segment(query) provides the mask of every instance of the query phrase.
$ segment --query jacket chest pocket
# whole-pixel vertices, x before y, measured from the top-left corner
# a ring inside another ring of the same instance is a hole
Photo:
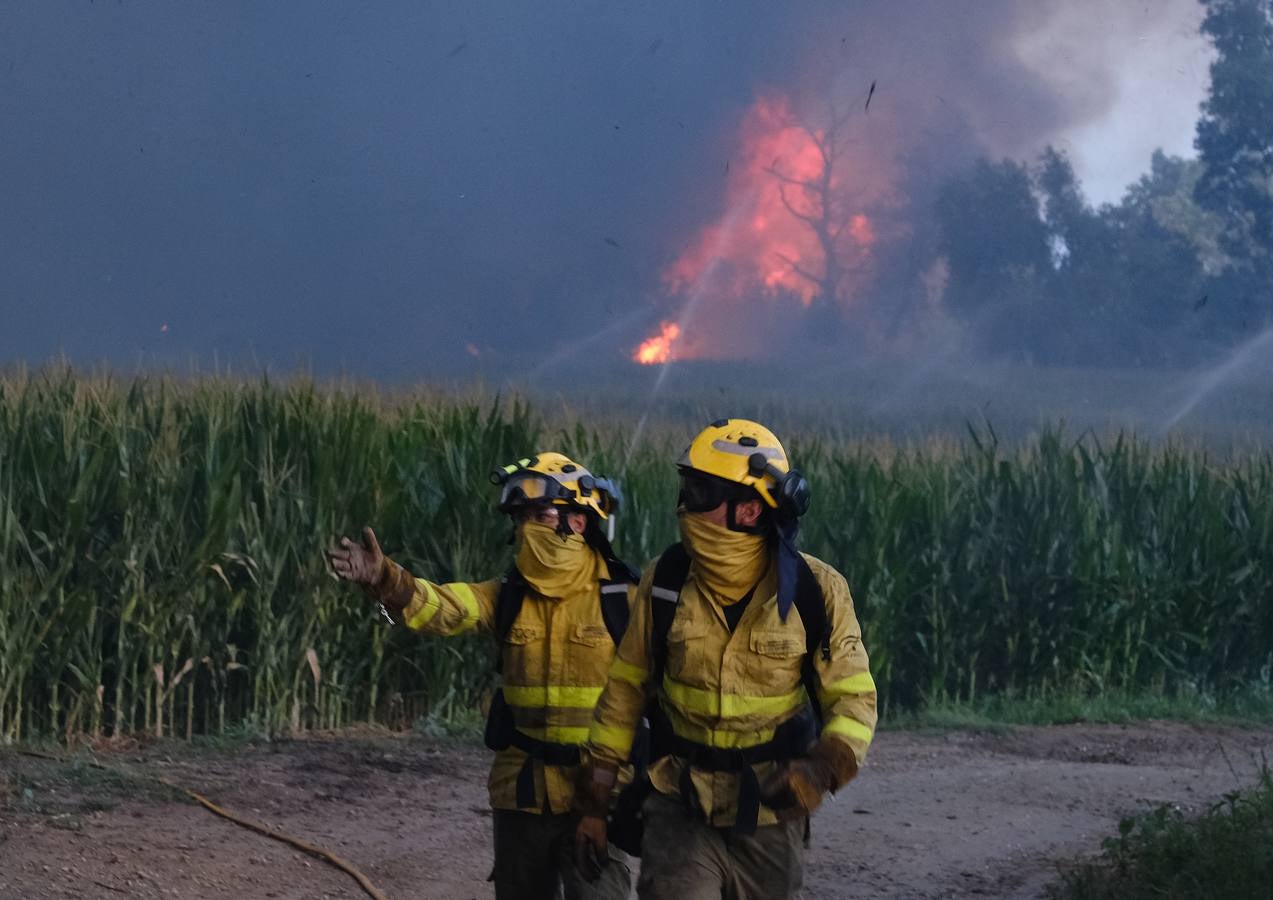
[[[752,678],[758,683],[769,687],[786,689],[786,684],[791,683],[793,689],[799,683],[801,663],[805,653],[804,636],[803,632],[786,629],[758,629],[751,633],[748,640],[747,669]]]
[[[615,651],[614,644],[605,625],[601,623],[589,624],[576,622],[566,630],[566,651],[568,659],[568,677],[571,683],[604,685],[610,664]]]
[[[542,670],[546,648],[545,629],[536,625],[514,624],[506,636],[500,649],[502,656],[504,676],[511,682],[524,684]]]
[[[719,656],[708,652],[708,623],[695,620],[678,620],[673,623],[667,635],[667,648],[666,671],[669,676],[678,681],[695,686],[704,686],[709,683],[709,673],[718,670],[720,659],[709,660],[708,656]]]

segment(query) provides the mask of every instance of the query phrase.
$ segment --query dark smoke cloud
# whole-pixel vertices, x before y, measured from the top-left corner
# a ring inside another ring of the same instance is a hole
[[[908,178],[895,214],[923,226],[926,199],[943,175],[980,153],[1019,154],[1108,108],[1118,28],[1135,30],[1137,14],[1118,2],[1090,2],[1090,52],[1061,61],[1083,76],[1058,81],[1021,58],[1022,42],[1072,5],[1034,2],[660,3],[643,5],[480,3],[279,4],[59,3],[14,0],[0,11],[0,359],[40,361],[64,349],[74,360],[181,364],[188,359],[232,358],[396,377],[473,371],[529,345],[539,354],[572,347],[636,305],[658,306],[661,271],[697,229],[720,213],[724,171],[740,116],[760,90],[784,90],[810,110],[833,91],[858,98],[872,80],[880,87],[858,137],[900,157]],[[612,340],[623,350],[649,324],[640,318]],[[1193,0],[1163,0],[1151,13],[1167,18]]]

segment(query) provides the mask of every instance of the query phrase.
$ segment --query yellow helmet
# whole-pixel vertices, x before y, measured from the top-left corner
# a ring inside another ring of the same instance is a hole
[[[573,507],[594,512],[603,520],[616,511],[621,497],[616,485],[609,479],[591,474],[586,468],[558,452],[547,452],[522,459],[492,471],[491,482],[502,487],[497,509],[508,514],[519,506],[532,503],[549,503],[553,505]]]
[[[704,474],[724,481],[754,489],[765,504],[785,517],[797,518],[807,510],[810,500],[808,483],[799,472],[791,468],[787,454],[777,436],[763,425],[747,419],[721,419],[712,423],[696,436],[676,463],[680,469]]]

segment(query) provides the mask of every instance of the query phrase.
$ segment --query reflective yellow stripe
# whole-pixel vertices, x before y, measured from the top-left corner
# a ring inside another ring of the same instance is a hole
[[[823,733],[845,736],[850,739],[861,741],[869,745],[873,736],[873,731],[869,726],[845,716],[834,716],[826,722],[823,728]]]
[[[433,587],[429,582],[423,579],[415,579],[415,585],[417,592],[423,588],[427,596],[425,601],[421,607],[407,622],[408,627],[414,630],[421,630],[427,625],[440,609],[441,601]]]
[[[595,720],[588,731],[587,737],[590,742],[613,752],[619,759],[626,759],[631,750],[635,737],[635,729],[630,729],[605,725]]]
[[[553,743],[580,745],[584,744],[590,738],[590,729],[586,727],[575,727],[549,726],[536,728],[517,728],[525,735],[540,740]]]
[[[610,677],[641,689],[648,676],[648,671],[628,663],[616,656],[612,661],[609,672]]]
[[[470,586],[463,583],[453,583],[442,586],[448,588],[459,597],[465,608],[465,617],[461,624],[453,631],[454,635],[473,629],[476,625],[480,617],[480,612],[478,602]]]
[[[739,731],[724,729],[715,729],[692,722],[674,708],[667,710],[674,733],[683,738],[712,747],[726,749],[743,748],[762,744],[773,739],[775,732],[775,728],[757,729]]]
[[[509,704],[522,707],[555,707],[593,709],[602,694],[602,687],[546,686],[516,686],[504,685],[503,690],[505,698]]]
[[[729,694],[694,688],[674,680],[665,674],[663,683],[664,691],[671,702],[682,709],[709,716],[728,718],[758,715],[778,716],[791,711],[804,703],[804,693],[802,687],[786,695],[772,696],[753,696]]]
[[[835,700],[842,696],[859,694],[872,693],[876,691],[876,685],[869,672],[861,672],[836,681],[824,686],[820,692],[821,703],[825,707],[830,706]]]

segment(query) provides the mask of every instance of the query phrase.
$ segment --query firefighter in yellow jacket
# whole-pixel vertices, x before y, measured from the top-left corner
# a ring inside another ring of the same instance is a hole
[[[679,461],[681,488],[678,510],[681,539],[645,570],[637,590],[631,620],[596,708],[575,801],[581,814],[576,846],[581,855],[605,852],[608,798],[643,716],[650,718],[650,793],[643,806],[644,833],[638,893],[643,900],[795,897],[802,884],[805,827],[826,793],[836,791],[855,776],[866,755],[876,721],[876,692],[846,580],[829,566],[795,548],[796,522],[809,506],[809,489],[773,432],[749,420],[716,421],[697,436]]]
[[[573,864],[576,816],[571,810],[579,756],[617,644],[627,624],[633,572],[615,557],[601,523],[613,514],[619,495],[613,484],[558,453],[543,453],[497,470],[491,478],[502,488],[497,509],[513,517],[516,562],[506,577],[475,583],[436,584],[414,576],[382,553],[371,528],[364,529],[361,545],[345,537],[329,554],[334,572],[343,579],[363,584],[394,620],[415,631],[450,636],[478,629],[493,633],[500,644],[498,662],[503,684],[493,703],[486,731],[487,745],[497,751],[487,784],[494,813],[495,864],[493,874],[497,900],[535,900],[557,896],[560,885],[567,899],[620,900],[629,895],[630,879],[626,856],[615,850],[593,864],[593,882],[581,877]]]

